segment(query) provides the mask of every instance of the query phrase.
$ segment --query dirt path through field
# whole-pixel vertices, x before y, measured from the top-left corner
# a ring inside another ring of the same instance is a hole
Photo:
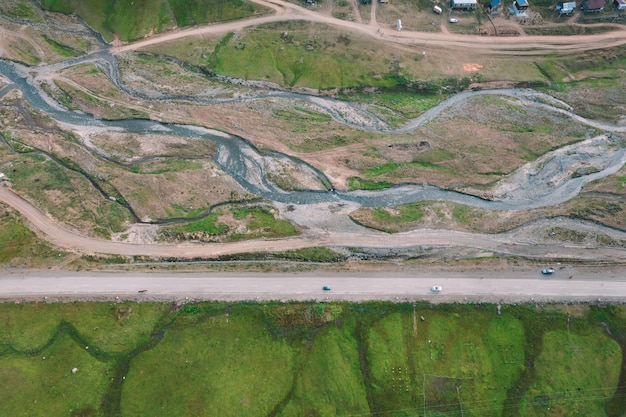
[[[325,246],[377,248],[407,248],[429,245],[457,248],[473,248],[499,254],[516,255],[539,259],[562,259],[622,262],[626,261],[626,251],[620,248],[557,247],[552,244],[545,244],[528,238],[528,233],[512,233],[496,235],[467,233],[456,231],[423,229],[404,233],[392,234],[380,233],[366,230],[354,232],[310,230],[297,237],[278,240],[254,240],[241,242],[200,244],[196,243],[174,244],[135,244],[109,241],[81,235],[77,232],[62,227],[32,204],[14,192],[5,183],[0,189],[0,200],[20,212],[30,224],[30,228],[46,240],[61,248],[89,254],[114,254],[126,256],[141,255],[155,257],[169,257],[184,258],[211,257],[235,253],[285,251],[309,247]]]
[[[449,49],[465,49],[484,54],[512,55],[543,55],[549,52],[579,52],[596,49],[604,49],[626,44],[626,27],[614,25],[614,31],[591,35],[569,36],[536,36],[508,37],[486,37],[445,33],[433,33],[404,31],[398,32],[393,28],[380,26],[376,23],[375,0],[372,5],[372,14],[368,24],[343,20],[320,14],[312,10],[279,0],[268,2],[264,0],[252,0],[256,3],[271,8],[276,12],[272,15],[213,25],[208,25],[162,33],[140,41],[113,48],[112,53],[140,49],[144,47],[185,37],[209,34],[219,34],[240,30],[246,27],[273,22],[293,20],[303,20],[337,26],[371,36],[381,38],[388,42],[435,47]]]

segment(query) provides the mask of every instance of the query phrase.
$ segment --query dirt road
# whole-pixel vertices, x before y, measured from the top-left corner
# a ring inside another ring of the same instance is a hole
[[[621,262],[626,261],[626,251],[621,248],[594,248],[570,246],[559,247],[530,240],[515,238],[514,234],[487,235],[455,231],[422,229],[393,235],[375,232],[339,232],[314,230],[306,231],[300,236],[292,238],[276,240],[256,240],[229,243],[139,244],[109,241],[81,235],[77,232],[62,227],[30,203],[6,186],[0,186],[0,200],[19,211],[29,223],[31,228],[46,240],[59,247],[83,253],[96,254],[114,254],[126,256],[142,255],[156,257],[173,257],[180,258],[211,257],[230,254],[252,252],[277,252],[317,246],[353,247],[376,248],[398,248],[415,247],[421,245],[433,245],[454,248],[474,248],[498,254],[517,255],[538,259],[562,259]]]
[[[112,49],[113,53],[140,49],[147,46],[191,36],[226,33],[240,30],[247,27],[274,22],[294,20],[304,20],[317,23],[322,23],[354,31],[389,42],[409,45],[424,46],[446,49],[457,49],[470,50],[483,54],[539,56],[551,52],[575,53],[589,50],[609,48],[626,44],[626,26],[612,25],[615,30],[599,34],[575,36],[541,36],[487,37],[446,33],[414,32],[405,30],[398,32],[393,28],[377,25],[373,11],[369,23],[356,22],[338,19],[280,0],[269,2],[262,0],[254,0],[254,2],[274,10],[273,15],[218,24],[201,26],[167,32],[125,45],[117,46]]]

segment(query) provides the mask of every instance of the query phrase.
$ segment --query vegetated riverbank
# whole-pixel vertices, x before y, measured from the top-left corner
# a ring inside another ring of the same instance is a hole
[[[549,304],[517,305],[473,304],[432,305],[425,303],[192,303],[188,304],[109,302],[55,304],[40,303],[0,304],[0,375],[13,381],[1,394],[3,410],[36,414],[43,410],[71,410],[77,415],[197,415],[197,410],[208,410],[220,415],[279,416],[300,416],[311,410],[327,415],[376,414],[386,416],[437,413],[441,415],[496,416],[515,414],[527,416],[554,416],[566,414],[618,416],[626,409],[623,393],[626,309],[620,305]]]
[[[507,159],[505,163],[501,157],[474,151],[474,149],[467,149],[468,152],[460,152],[467,155],[480,156],[470,169],[454,163],[455,158],[441,149],[435,149],[442,136],[431,136],[431,141],[419,140],[415,137],[403,137],[397,140],[369,135],[362,140],[356,140],[356,136],[340,136],[324,139],[316,142],[321,143],[327,155],[333,154],[334,159],[320,158],[329,173],[328,181],[324,181],[325,172],[316,171],[310,177],[319,175],[323,185],[315,190],[329,190],[330,192],[301,192],[310,188],[309,186],[302,186],[306,181],[295,184],[291,180],[296,177],[302,178],[307,175],[284,175],[284,173],[291,170],[274,163],[278,159],[275,154],[268,158],[268,153],[259,147],[256,148],[248,146],[250,143],[246,141],[237,142],[243,147],[238,149],[225,147],[223,143],[237,140],[232,136],[229,141],[223,141],[219,150],[220,158],[215,161],[218,164],[223,164],[221,167],[242,183],[241,184],[254,194],[258,191],[271,200],[293,203],[281,206],[285,208],[284,216],[289,216],[290,220],[300,222],[298,225],[311,225],[308,215],[311,213],[311,207],[301,209],[304,203],[317,202],[321,200],[328,202],[340,198],[343,200],[337,204],[328,204],[330,210],[346,210],[339,207],[349,201],[350,204],[357,200],[360,203],[374,206],[398,204],[422,198],[415,195],[425,191],[424,198],[438,200],[442,195],[467,201],[468,198],[471,204],[486,204],[487,202],[481,199],[474,199],[466,194],[457,194],[436,187],[421,187],[415,184],[430,183],[431,181],[452,189],[464,188],[467,191],[467,184],[454,184],[459,178],[465,180],[473,175],[476,177],[484,176],[481,181],[471,181],[482,185],[504,174],[503,165],[508,169],[513,164]],[[128,223],[128,218],[135,221],[141,216],[142,221],[151,222],[156,216],[148,214],[160,211],[162,215],[177,219],[196,220],[200,213],[203,215],[209,212],[205,209],[207,201],[200,201],[200,208],[197,205],[198,199],[191,204],[191,199],[182,199],[169,203],[169,207],[160,206],[162,199],[153,198],[155,195],[169,194],[172,197],[176,193],[164,192],[162,185],[168,181],[174,187],[182,183],[189,184],[183,180],[208,167],[218,177],[225,178],[209,161],[206,166],[205,161],[188,161],[186,164],[172,164],[171,162],[143,167],[134,166],[132,173],[124,172],[126,175],[119,175],[119,172],[111,174],[97,169],[112,161],[97,160],[101,155],[95,155],[94,159],[90,157],[84,159],[66,148],[63,151],[66,158],[87,162],[84,167],[80,167],[80,174],[84,178],[75,181],[70,188],[90,190],[89,186],[81,186],[89,182],[94,188],[98,188],[93,181],[100,180],[103,183],[110,182],[108,191],[98,189],[99,194],[94,199],[90,199],[84,219],[99,225],[112,219],[111,223],[104,230],[93,231],[99,236],[116,236],[121,241],[133,234],[132,231],[127,232],[121,225]],[[59,78],[56,83],[67,93],[67,104],[72,104],[72,100],[83,111],[97,115],[98,117],[81,116],[78,112],[65,111],[58,104],[51,104],[64,121],[78,121],[78,131],[85,131],[85,125],[101,124],[107,128],[117,128],[124,124],[106,123],[97,118],[105,114],[113,118],[133,116],[154,117],[154,113],[142,110],[158,104],[160,100],[148,100],[146,103],[136,103],[131,106],[129,102],[143,98],[135,96],[132,89],[125,86],[141,80],[140,73],[145,75],[147,68],[152,68],[153,73],[161,73],[162,78],[151,79],[152,82],[147,84],[158,91],[159,81],[186,78],[189,71],[183,73],[183,65],[173,60],[142,56],[136,61],[142,65],[134,68],[130,65],[130,76],[122,86],[119,79],[116,59],[110,55],[108,49],[53,66],[38,66],[36,69],[23,69],[22,75],[38,79],[31,84],[15,79],[15,83],[25,87],[22,89],[24,95],[37,102],[42,97],[34,97],[42,92],[31,91],[40,81],[48,82],[56,76],[55,72],[79,62],[94,62],[97,64],[84,67],[75,67],[61,75],[74,76],[79,83],[73,81],[69,83]],[[459,95],[442,104],[442,107],[432,109],[434,111],[412,120],[407,126],[393,119],[400,115],[406,119],[406,116],[396,111],[398,107],[372,112],[372,108],[352,103],[345,103],[337,100],[308,96],[306,94],[294,94],[285,90],[272,92],[272,100],[257,106],[254,102],[267,99],[267,96],[254,97],[254,89],[251,89],[253,96],[240,101],[241,108],[247,107],[247,115],[257,113],[257,118],[244,127],[237,120],[231,120],[231,128],[238,131],[244,129],[255,132],[265,129],[265,135],[272,129],[285,132],[286,136],[300,136],[301,139],[312,134],[306,130],[315,123],[326,126],[332,118],[334,128],[342,128],[341,125],[349,126],[351,134],[360,129],[366,132],[401,134],[402,131],[406,136],[413,129],[427,122],[432,126],[433,118],[444,108],[447,110],[454,108],[457,112],[453,119],[457,119],[458,127],[471,121],[466,119],[461,120],[461,116],[482,104],[490,104],[489,99],[465,107],[456,105],[472,93]],[[619,130],[618,127],[583,119],[572,113],[568,104],[534,92],[529,95],[514,96],[520,92],[499,99],[500,103],[488,111],[495,114],[504,109],[518,115],[525,113],[525,123],[511,123],[520,122],[505,117],[506,131],[512,133],[511,142],[519,145],[521,142],[524,146],[518,146],[516,160],[532,159],[546,152],[546,150],[590,136],[592,132],[584,128],[584,125],[589,125],[598,129],[608,126]],[[551,183],[555,176],[559,177],[570,173],[567,184],[579,184],[592,178],[604,176],[603,170],[612,169],[619,166],[617,163],[608,166],[600,161],[599,166],[584,167],[573,172],[567,170],[551,171],[556,174],[552,176],[544,175],[544,171],[540,171],[541,175],[533,175],[533,177],[547,183]],[[546,193],[545,187],[543,195],[548,197],[537,203],[537,194],[531,194],[529,198],[522,186],[521,195],[507,201],[508,195],[499,195],[509,206],[518,209],[519,201],[526,201],[527,204],[549,204],[557,193],[553,193],[549,186]],[[606,204],[606,210],[593,210],[595,207],[584,206],[575,212],[582,213],[582,216],[602,222],[607,213],[617,219],[621,214],[618,203],[612,205]],[[558,133],[573,129],[567,136],[554,143],[551,142],[548,147],[544,141],[529,141],[529,136],[554,136],[557,132],[545,128],[562,115],[570,117],[573,121],[566,119],[565,123],[559,125]],[[351,194],[336,192],[331,184],[341,184],[345,188],[386,188],[392,184],[409,180],[413,187],[400,187],[383,191],[379,193],[356,192]],[[285,147],[300,152],[298,157],[301,158],[299,162],[295,157],[291,162],[296,164],[303,161],[307,162],[311,154],[319,155],[319,152],[311,152],[309,143],[293,141],[289,143],[276,145],[284,149]],[[40,196],[45,195],[42,201],[54,200],[57,203],[68,196],[62,191],[60,197],[58,193],[47,192],[48,180],[55,175],[46,175]],[[535,120],[536,110],[547,113],[548,110],[555,113],[549,117],[547,122],[538,125],[525,125],[527,120]],[[260,122],[259,116],[270,110],[274,110],[277,102],[282,102],[280,111],[274,112],[268,128],[265,122]],[[212,231],[221,230],[219,223],[208,221],[202,223],[205,229],[199,233],[208,233],[214,239]],[[540,72],[557,84],[555,75],[558,72],[553,66],[542,66]],[[127,202],[148,202],[146,210],[138,217],[132,205]],[[146,120],[133,121],[145,126],[162,131],[172,127],[166,124],[151,125]],[[130,95],[118,101],[122,96],[115,88],[113,93],[103,91],[110,89],[110,85],[103,84],[103,80]],[[608,239],[602,236],[603,245],[620,245],[622,239]],[[237,43],[221,50],[229,54],[238,54],[241,50],[232,46],[238,46]],[[119,177],[134,178],[136,183],[119,186]],[[246,176],[238,176],[242,169],[239,169],[242,165],[253,166],[254,168]],[[116,108],[112,113],[97,113],[94,109],[102,106]],[[202,116],[212,111],[199,112],[192,115],[194,120],[203,120],[204,124],[210,119],[203,119]],[[308,24],[294,24],[294,30],[306,32],[309,28]],[[28,120],[29,112],[18,105],[18,114]],[[468,219],[468,209],[453,210],[461,215],[457,217]],[[500,166],[485,168],[485,161],[500,161]],[[351,38],[342,35],[337,38],[342,44],[352,42]],[[559,165],[569,165],[570,159],[554,158]],[[601,70],[605,77],[614,72],[610,65]],[[63,168],[75,167],[79,162],[72,161],[61,164]],[[378,112],[391,117],[392,123],[384,123]],[[251,32],[247,34],[246,42],[250,42],[259,35]],[[619,93],[612,93],[612,97],[618,104],[623,97]],[[174,103],[173,107],[184,107],[184,111],[191,111],[187,104]],[[624,57],[618,51],[613,58],[619,64]],[[497,149],[487,140],[481,149]],[[257,138],[253,139],[273,150],[274,144],[259,141]],[[85,88],[82,82],[93,76],[89,88]],[[473,131],[485,133],[485,126],[474,127]],[[268,89],[268,84],[259,83],[264,95]],[[535,190],[536,183],[527,182],[528,189]],[[326,231],[331,223],[325,221],[321,230]],[[457,143],[445,146],[452,150],[456,144],[458,148],[464,148]],[[198,97],[188,97],[192,103],[199,103]],[[309,174],[317,164],[308,163]],[[36,139],[37,146],[45,145],[41,138]],[[42,184],[41,178],[34,178],[33,184]],[[105,214],[96,210],[106,204]],[[415,63],[420,64],[428,60],[416,58]],[[454,123],[449,117],[441,125]],[[561,235],[573,235],[578,240],[576,233],[558,233]],[[42,98],[49,106],[52,101],[50,98]],[[196,188],[194,182],[184,192]],[[526,108],[534,107],[535,113],[529,113]],[[568,149],[569,154],[576,154],[578,150]],[[619,173],[616,182],[614,178],[610,180],[619,186]],[[93,86],[100,86],[101,90],[89,90]],[[57,166],[49,171],[62,172]],[[499,123],[494,117],[488,124]],[[283,33],[273,33],[279,40]],[[172,67],[162,67],[165,60]],[[307,105],[299,109],[294,103]],[[46,105],[34,107],[50,110]],[[62,213],[63,204],[56,204],[61,208],[57,213]],[[75,199],[82,203],[84,195]],[[503,133],[492,128],[491,133]],[[456,172],[456,177],[450,177],[450,172]],[[407,78],[395,78],[396,81],[407,80]],[[433,104],[432,101],[423,105],[427,107]],[[555,153],[549,153],[550,158],[558,155]],[[232,36],[223,40],[225,42],[232,40]],[[149,191],[144,185],[151,183]],[[397,196],[407,196],[405,201]],[[54,163],[62,160],[51,158]],[[317,106],[313,112],[309,106]],[[28,164],[30,168],[40,164]],[[359,226],[351,225],[351,231]],[[121,206],[131,213],[120,210]],[[212,151],[207,152],[213,156],[216,154]],[[391,126],[405,126],[399,129]],[[28,181],[22,181],[21,185],[27,184]],[[174,96],[164,96],[166,100]],[[484,118],[485,114],[479,114],[480,118]],[[410,161],[402,160],[408,156]],[[278,27],[270,25],[276,31]],[[138,114],[135,106],[141,110]],[[307,164],[298,164],[304,168]],[[489,208],[498,208],[497,204]],[[128,104],[128,109],[121,108]],[[262,40],[265,35],[257,37]],[[207,177],[200,178],[199,183]],[[475,135],[482,138],[486,135]],[[273,171],[266,170],[271,166]],[[351,183],[350,179],[358,178]],[[442,60],[436,64],[441,66]],[[95,154],[102,150],[96,149]],[[589,160],[581,161],[588,164]],[[164,71],[159,71],[160,68],[165,68]],[[276,123],[276,120],[281,120],[281,123]],[[214,183],[214,177],[209,180]],[[473,64],[472,68],[479,68]],[[28,152],[28,145],[24,146]],[[104,205],[101,200],[106,199]],[[70,214],[73,219],[75,213]],[[418,134],[427,134],[423,131]],[[348,174],[357,174],[350,177]],[[30,45],[36,50],[35,45]],[[245,159],[245,164],[240,159]],[[111,177],[117,177],[110,181]],[[356,187],[349,184],[357,184]],[[225,114],[232,110],[228,109]],[[237,187],[231,182],[230,185]],[[236,225],[246,227],[247,225]],[[295,32],[291,32],[291,37]]]

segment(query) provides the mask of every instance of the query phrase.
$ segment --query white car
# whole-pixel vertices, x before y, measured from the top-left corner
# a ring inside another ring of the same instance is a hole
[[[459,21],[455,18],[450,18],[449,21],[451,23],[456,23]]]
[[[547,268],[545,269],[544,269],[540,272],[544,275],[550,275],[554,273],[556,271],[552,268]]]
[[[431,292],[436,293],[438,293],[442,291],[442,287],[440,286],[434,286],[431,288]]]

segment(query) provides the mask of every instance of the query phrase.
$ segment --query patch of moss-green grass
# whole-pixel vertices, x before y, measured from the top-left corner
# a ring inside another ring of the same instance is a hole
[[[366,190],[375,190],[387,188],[391,187],[395,184],[387,181],[373,181],[365,179],[358,177],[350,177],[348,180],[348,189],[351,190],[361,189]]]
[[[386,67],[384,76],[378,78],[372,74],[381,73],[382,67],[380,63],[372,59],[372,52],[364,44],[362,48],[355,45],[346,50],[346,43],[350,45],[352,40],[347,36],[321,26],[302,22],[291,21],[265,25],[261,28],[247,32],[244,36],[234,38],[216,50],[211,60],[213,69],[217,73],[245,79],[260,79],[277,83],[284,86],[303,86],[320,89],[339,87],[354,87],[363,85],[384,86],[394,86],[398,84],[397,80],[389,75]],[[314,29],[316,34],[312,35]]]
[[[152,30],[158,32],[172,27],[176,24],[165,0],[117,0],[106,2],[94,0],[42,0],[41,4],[43,9],[69,14],[75,13],[97,30],[110,42],[118,35],[121,40],[128,41],[137,39],[146,35]]]
[[[417,161],[413,162],[401,163],[389,162],[374,168],[363,170],[364,175],[369,178],[381,176],[396,172],[400,169],[427,168],[452,174],[454,171],[452,168],[425,161]]]
[[[78,56],[82,54],[82,52],[75,49],[66,45],[60,43],[52,39],[45,35],[43,37],[47,44],[51,46],[55,53],[61,56],[66,57],[73,57]]]
[[[328,137],[305,138],[301,143],[290,142],[286,144],[294,151],[307,153],[308,152],[315,152],[335,148],[349,145],[358,142],[359,138],[352,138],[342,135],[335,135]]]
[[[344,255],[325,247],[314,247],[312,248],[304,248],[275,254],[274,257],[292,260],[315,262],[335,262],[346,259]]]
[[[36,267],[48,264],[52,264],[63,261],[67,255],[65,252],[57,250],[45,242],[41,240],[23,224],[19,216],[12,212],[5,209],[0,204],[0,264],[9,264],[13,266],[21,266]]]
[[[276,118],[296,123],[297,122],[329,122],[333,119],[328,114],[311,110],[301,107],[296,106],[290,109],[272,109],[272,115]]]
[[[398,206],[392,209],[390,208],[378,208],[372,209],[372,216],[376,224],[380,225],[379,227],[389,233],[396,233],[402,230],[403,226],[420,219],[425,215],[424,207],[424,203],[412,203],[410,204]]]
[[[370,384],[372,388],[372,394],[377,404],[383,403],[382,410],[405,409],[414,407],[416,393],[413,387],[415,383],[413,370],[410,363],[410,357],[414,354],[410,349],[410,344],[414,337],[411,335],[407,320],[411,318],[399,312],[394,312],[370,325],[367,334],[366,343],[367,361],[369,365],[370,377]]]
[[[305,415],[370,415],[370,410],[367,398],[367,392],[363,381],[359,364],[359,350],[354,336],[355,328],[354,318],[341,321],[341,325],[332,325],[317,333],[312,343],[305,363],[296,378],[293,394],[284,408],[276,415],[283,417],[297,417]]]
[[[41,351],[25,353],[3,350],[0,354],[0,379],[5,382],[0,392],[1,414],[8,416],[70,416],[95,415],[100,406],[109,382],[107,370],[111,365],[96,359],[84,346],[80,346],[67,334],[62,334],[50,345]],[[76,367],[76,373],[71,372]]]
[[[158,161],[147,164],[141,164],[133,165],[131,169],[132,173],[149,174],[161,174],[171,172],[180,172],[203,169],[203,165],[201,162],[181,159],[167,159],[163,161]]]
[[[465,308],[459,308],[457,312],[445,314],[424,312],[425,322],[417,325],[418,334],[423,335],[416,344],[419,354],[414,356],[415,360],[414,365],[417,375],[424,375],[424,387],[426,410],[455,413],[462,409],[466,415],[485,416],[501,416],[509,388],[513,386],[524,369],[524,329],[522,323],[514,317],[506,314],[495,318],[493,312],[481,311],[470,312]]]
[[[0,11],[8,16],[13,18],[33,20],[39,21],[41,20],[38,12],[34,4],[26,0],[19,0],[16,6],[9,3],[6,7],[0,6]]]
[[[211,235],[219,235],[224,233],[228,230],[228,226],[225,224],[217,222],[220,213],[211,213],[202,219],[195,221],[189,223],[175,228],[173,231],[183,233],[189,233],[200,232],[207,233]]]
[[[293,236],[299,234],[298,229],[288,221],[276,218],[273,213],[263,208],[245,208],[233,210],[233,216],[237,219],[246,221],[247,229],[247,233],[236,233],[230,236],[231,239],[236,240],[253,237],[257,237],[272,238]]]
[[[91,345],[93,349],[110,353],[129,351],[147,340],[153,328],[163,314],[169,310],[169,305],[162,303],[125,303],[29,303],[16,305],[0,304],[0,343],[11,346],[19,350],[31,350],[41,348],[54,334],[61,323],[69,323],[76,329],[82,340]]]
[[[603,416],[608,402],[613,395],[619,378],[622,355],[618,344],[605,334],[604,329],[598,328],[586,335],[581,335],[565,330],[551,331],[544,334],[543,350],[535,362],[536,376],[535,382],[529,389],[520,405],[519,413],[526,416],[578,415]]]
[[[290,303],[268,303],[263,305],[260,311],[262,314],[263,320],[267,327],[274,336],[288,338],[293,341],[305,339],[311,339],[313,335],[330,322],[341,319],[344,313],[345,307],[341,304],[336,304],[297,302]]]
[[[348,93],[341,95],[342,99],[349,101],[355,101],[364,104],[369,104],[372,111],[377,112],[377,107],[386,108],[401,114],[401,116],[389,114],[385,117],[386,121],[390,118],[397,121],[394,125],[399,124],[413,118],[417,117],[449,97],[448,95],[442,94],[434,94],[430,95],[417,93],[398,89],[382,89],[373,93]]]
[[[235,308],[222,314],[195,314],[193,322],[174,323],[163,336],[163,340],[152,349],[141,354],[132,361],[122,391],[121,410],[123,415],[156,415],[179,416],[213,415],[218,416],[267,416],[279,401],[289,392],[302,349],[291,347],[287,340],[274,338],[262,323],[254,319],[254,315],[246,314],[246,309]]]
[[[250,2],[239,0],[223,1],[225,0],[169,0],[169,5],[174,15],[179,26],[185,26],[196,25],[201,23],[225,21],[240,19],[250,16],[260,11],[258,6]]]
[[[338,262],[346,260],[346,255],[336,252],[331,249],[323,247],[315,247],[311,248],[305,248],[283,252],[269,252],[242,253],[231,255],[227,255],[219,257],[219,261],[235,261],[244,260],[248,261],[261,260],[284,260],[300,262],[323,263]]]

